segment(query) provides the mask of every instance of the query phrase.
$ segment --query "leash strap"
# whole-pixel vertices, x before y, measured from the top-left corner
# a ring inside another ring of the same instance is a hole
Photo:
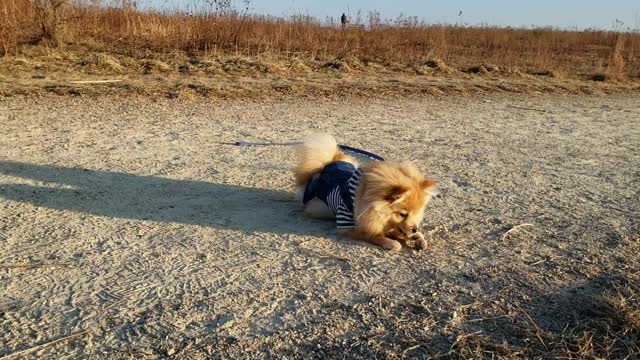
[[[296,146],[304,143],[299,141],[291,142],[257,142],[239,141],[234,142],[223,142],[220,144],[229,145],[243,147],[266,146]],[[376,154],[360,149],[346,145],[337,145],[341,150],[350,152],[358,154],[369,158],[375,160],[380,161],[384,161],[384,158]]]
[[[347,151],[365,156],[374,160],[380,161],[384,161],[384,158],[376,154],[363,150],[349,146],[345,145],[338,145],[338,147],[342,150]]]

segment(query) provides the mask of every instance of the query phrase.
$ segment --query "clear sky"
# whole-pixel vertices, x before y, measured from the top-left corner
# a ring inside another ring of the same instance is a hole
[[[287,16],[297,14],[309,15],[322,19],[331,16],[337,19],[344,11],[354,18],[360,9],[364,19],[371,10],[380,11],[382,18],[395,18],[401,14],[418,17],[428,23],[471,24],[469,25],[484,24],[506,26],[528,27],[532,25],[582,29],[592,27],[604,29],[611,29],[616,18],[625,24],[618,27],[635,29],[640,26],[640,0],[461,0],[453,1],[431,0],[251,0],[249,4],[252,12],[277,16]],[[174,7],[196,2],[203,2],[208,0],[147,0],[157,5],[164,4]],[[244,8],[244,1],[232,0],[235,8]]]

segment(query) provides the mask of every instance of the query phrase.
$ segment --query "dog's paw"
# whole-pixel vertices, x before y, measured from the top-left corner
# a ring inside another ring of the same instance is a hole
[[[425,248],[426,248],[427,244],[426,240],[423,234],[419,232],[418,232],[411,237],[411,241],[414,245],[413,247],[417,250],[421,250]]]
[[[393,240],[388,240],[383,246],[384,249],[397,252],[401,250],[402,246],[401,246],[400,242]]]

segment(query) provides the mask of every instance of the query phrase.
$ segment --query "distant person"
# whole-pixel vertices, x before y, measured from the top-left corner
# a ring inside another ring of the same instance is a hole
[[[347,24],[348,19],[345,13],[343,13],[340,19],[341,19],[341,23],[343,28],[345,28]]]

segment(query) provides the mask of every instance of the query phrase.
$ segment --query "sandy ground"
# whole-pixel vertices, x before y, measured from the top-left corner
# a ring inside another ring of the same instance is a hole
[[[188,102],[149,98],[20,97],[0,99],[0,357],[27,350],[27,356],[50,358],[138,358],[175,357],[179,358],[424,357],[454,353],[464,337],[479,336],[522,349],[540,345],[540,334],[518,331],[515,325],[529,321],[541,332],[561,335],[579,324],[582,303],[611,288],[618,279],[640,274],[640,101],[635,97],[492,97],[480,98],[449,97],[443,98],[266,101],[262,102]],[[431,242],[427,251],[390,253],[361,242],[339,238],[332,223],[304,218],[292,196],[291,149],[278,147],[240,149],[217,142],[243,140],[295,140],[311,130],[333,133],[343,143],[368,149],[391,159],[413,159],[438,181],[442,196],[430,203],[423,228]]]

